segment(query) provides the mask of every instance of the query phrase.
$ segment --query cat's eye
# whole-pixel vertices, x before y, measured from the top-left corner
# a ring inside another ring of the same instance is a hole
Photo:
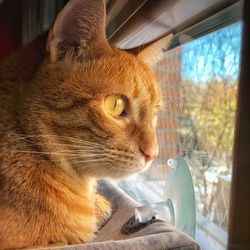
[[[105,108],[109,115],[111,115],[113,117],[118,117],[124,114],[125,106],[125,102],[126,102],[124,97],[119,95],[110,95],[105,97],[104,104]]]

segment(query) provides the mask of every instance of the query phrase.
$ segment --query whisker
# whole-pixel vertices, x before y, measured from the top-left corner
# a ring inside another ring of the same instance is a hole
[[[25,153],[36,154],[40,154],[53,155],[51,154],[57,155],[72,156],[70,155],[75,156],[81,156],[83,155],[79,153],[87,153],[83,156],[92,156],[107,155],[104,153],[99,153],[95,154],[91,153],[94,151],[89,152],[92,154],[88,154],[89,151],[85,151],[77,152],[76,153],[68,151],[69,152],[65,151],[50,151],[52,152],[44,151],[40,151],[24,150],[11,150],[11,152]]]
[[[91,142],[84,140],[77,140],[74,138],[65,137],[59,136],[49,135],[51,136],[41,135],[28,135],[30,136],[24,135],[20,135],[16,134],[20,137],[16,138],[14,138],[13,141],[20,140],[29,141],[30,138],[38,137],[42,137],[49,138],[47,137],[58,138],[66,139],[68,140],[75,143],[77,142],[77,144],[71,145],[73,144],[62,143],[54,142],[50,142],[51,145],[62,145],[69,146],[73,147],[90,146],[97,148],[101,148],[104,146],[98,143]],[[37,144],[42,144],[42,141],[41,143],[37,142],[39,143]]]
[[[45,135],[47,134],[39,135],[31,135],[15,134],[11,134],[19,137],[12,140],[28,140],[30,138],[43,138],[47,139],[51,138],[67,140],[71,142],[74,142],[78,144],[74,146],[88,145],[93,146],[99,147],[103,146],[99,143],[91,142],[86,140],[82,140],[72,137],[67,136],[51,135]],[[55,144],[57,145],[59,143],[51,142],[49,143],[51,144]]]

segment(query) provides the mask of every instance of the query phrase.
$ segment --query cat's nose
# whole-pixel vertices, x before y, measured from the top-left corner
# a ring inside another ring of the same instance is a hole
[[[154,144],[156,145],[141,145],[140,147],[140,151],[144,156],[146,162],[148,162],[155,159],[158,155],[159,151],[158,144]]]

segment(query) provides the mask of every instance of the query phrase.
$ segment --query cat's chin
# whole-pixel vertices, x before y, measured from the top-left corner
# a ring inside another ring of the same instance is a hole
[[[145,172],[152,164],[153,160],[146,162],[144,158],[142,157],[138,159],[137,163],[134,163],[134,165],[123,165],[122,163],[114,168],[115,167],[111,164],[107,163],[105,169],[103,168],[98,169],[95,165],[91,166],[87,169],[85,165],[84,172],[80,173],[81,177],[84,176],[91,176],[94,178],[100,179],[104,178],[104,179],[108,178],[115,179],[117,180],[126,178],[136,174]]]
[[[139,164],[135,167],[134,167],[132,171],[123,171],[125,170],[114,172],[107,177],[110,178],[118,180],[124,179],[137,174],[140,173],[142,173],[149,169],[149,168],[152,164],[153,160],[150,161],[146,163],[144,161]]]

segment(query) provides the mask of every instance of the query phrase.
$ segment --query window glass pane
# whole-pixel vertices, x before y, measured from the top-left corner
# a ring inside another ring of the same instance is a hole
[[[226,249],[228,221],[229,195],[231,182],[232,164],[232,155],[235,119],[237,89],[239,72],[240,50],[242,23],[239,22],[216,31],[176,48],[166,52],[164,58],[156,65],[155,70],[162,87],[165,104],[164,111],[159,115],[158,124],[158,138],[160,149],[160,155],[149,170],[144,173],[131,177],[119,184],[128,193],[142,203],[164,201],[165,186],[169,168],[167,163],[168,159],[183,156],[190,168],[194,185],[196,200],[196,238],[200,243],[203,249]]]

